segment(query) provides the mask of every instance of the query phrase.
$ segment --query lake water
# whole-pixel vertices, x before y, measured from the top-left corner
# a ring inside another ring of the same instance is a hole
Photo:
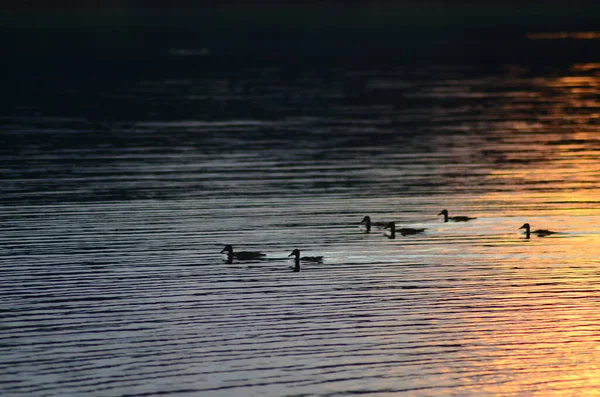
[[[384,66],[311,62],[292,66],[273,62],[190,68],[211,58],[208,48],[172,46],[159,54],[152,73],[111,72],[67,74],[50,66],[34,78],[14,81],[1,118],[0,215],[0,390],[3,396],[290,396],[395,395],[424,396],[594,396],[600,387],[600,258],[597,253],[600,240],[600,64],[564,57],[557,65],[508,61],[483,67],[472,62],[393,63]],[[358,225],[366,214],[375,221],[394,220],[399,227],[426,227],[424,234],[389,239],[376,227],[367,235]],[[268,260],[226,264],[220,252],[226,243],[238,250],[262,250]],[[291,272],[289,253],[297,247],[305,255],[324,255],[324,264],[303,263],[300,273]],[[518,228],[524,223],[562,233],[526,239]],[[468,223],[445,223],[438,213],[445,208],[452,214],[477,217]]]

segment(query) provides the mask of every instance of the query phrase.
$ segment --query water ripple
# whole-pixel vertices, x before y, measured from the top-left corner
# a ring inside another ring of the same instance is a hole
[[[512,71],[491,76],[449,67],[435,72],[402,70],[339,74],[325,81],[307,71],[296,80],[282,78],[277,68],[262,76],[235,77],[240,93],[218,78],[123,82],[112,92],[97,86],[99,96],[127,106],[137,118],[96,124],[85,117],[4,117],[0,197],[0,314],[0,389],[5,396],[104,395],[154,396],[159,395],[400,395],[582,395],[598,388],[596,353],[600,272],[595,248],[600,240],[596,159],[600,154],[594,93],[579,88],[598,86],[593,70],[581,66],[537,77]],[[358,225],[364,215],[406,227],[426,228],[425,234],[389,239],[376,227],[367,235]],[[133,100],[149,106],[161,98],[179,105],[177,117],[141,117]],[[220,251],[226,243],[238,250],[262,250],[267,259],[227,264]],[[324,263],[302,263],[300,273],[291,272],[290,252],[297,247],[306,255],[324,255]],[[524,223],[565,233],[544,238],[525,239],[518,229]],[[438,213],[445,207],[453,214],[478,217],[467,223],[444,223]],[[219,108],[231,110],[233,117],[223,120],[204,117]]]

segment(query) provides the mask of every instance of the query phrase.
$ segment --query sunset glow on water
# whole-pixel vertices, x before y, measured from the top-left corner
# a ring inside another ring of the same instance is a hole
[[[197,46],[164,40],[145,70],[123,65],[147,65],[130,54],[112,69],[83,69],[69,78],[49,67],[34,80],[21,78],[2,114],[0,158],[0,272],[0,391],[3,396],[342,396],[350,394],[428,396],[594,396],[599,392],[600,223],[600,63],[563,56],[556,65],[535,60],[480,65],[454,58],[442,61],[375,64],[314,59],[278,64],[268,50],[254,50],[270,62],[227,63],[223,50],[201,42]],[[359,222],[368,214],[374,222],[395,221],[395,228],[425,228],[424,233],[389,238],[389,231],[374,224],[369,234]],[[265,259],[225,261],[221,251],[227,243],[236,251],[263,251]],[[533,47],[546,39],[595,38],[560,32],[519,37]],[[294,248],[304,256],[324,256],[323,263],[302,261],[300,272],[292,272]],[[443,222],[442,209],[452,215],[476,218],[465,222]],[[557,232],[538,238],[536,228]],[[519,227],[531,224],[530,239]]]

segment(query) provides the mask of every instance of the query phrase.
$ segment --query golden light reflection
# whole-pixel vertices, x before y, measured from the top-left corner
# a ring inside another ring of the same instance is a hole
[[[501,149],[494,159],[496,165],[488,175],[488,183],[503,186],[511,186],[517,201],[531,204],[537,195],[542,195],[542,200],[539,204],[540,211],[544,211],[544,203],[562,203],[560,207],[566,213],[588,210],[578,205],[572,208],[564,203],[595,203],[600,195],[600,170],[597,162],[600,157],[600,131],[598,125],[600,113],[600,76],[594,72],[600,68],[600,63],[580,63],[573,65],[567,73],[556,77],[532,79],[531,90],[539,95],[530,97],[526,109],[521,109],[517,115],[511,102],[507,102],[504,112],[508,120],[515,119],[515,127],[506,121],[498,124],[498,129],[509,129],[513,134],[504,134]],[[517,128],[521,113],[535,114],[536,127]],[[531,206],[523,204],[523,208]],[[510,202],[512,197],[506,197]]]
[[[501,320],[475,331],[476,339],[475,348],[470,351],[471,359],[480,361],[487,371],[505,374],[499,383],[488,386],[486,390],[496,395],[519,395],[525,392],[529,395],[542,395],[547,396],[560,395],[561,390],[577,389],[577,395],[596,395],[600,382],[600,347],[598,343],[596,325],[600,320],[595,301],[587,290],[588,283],[582,282],[579,288],[577,281],[580,275],[566,274],[560,269],[545,268],[534,265],[529,268],[525,267],[519,270],[524,273],[523,281],[506,287],[514,292],[496,296],[499,307],[506,300],[504,314],[496,313]]]
[[[548,87],[564,87],[568,88],[575,87],[592,87],[596,88],[600,86],[600,79],[596,76],[566,76],[547,81],[545,85]]]
[[[591,119],[595,119],[599,117],[600,100],[598,95],[600,92],[600,76],[596,75],[590,76],[591,75],[583,76],[576,75],[572,76],[563,76],[545,80],[538,81],[540,91],[549,89],[555,92],[548,92],[546,99],[548,104],[547,108],[549,112],[547,117],[552,118],[560,118],[564,120],[569,119],[579,124],[585,124]]]
[[[600,259],[597,254],[600,241],[600,126],[597,121],[600,116],[600,76],[594,74],[600,64],[576,64],[561,75],[535,78],[509,76],[503,83],[527,95],[504,96],[488,114],[485,109],[477,108],[486,118],[481,124],[470,123],[474,133],[452,136],[452,146],[444,150],[460,160],[473,159],[471,168],[456,173],[459,183],[478,182],[483,190],[459,214],[478,216],[477,222],[441,225],[438,230],[446,243],[430,252],[441,255],[448,264],[455,258],[469,263],[460,269],[460,277],[467,280],[472,288],[454,288],[448,301],[467,306],[469,310],[456,310],[451,313],[463,327],[458,333],[447,332],[459,346],[457,356],[445,367],[449,382],[464,369],[460,382],[468,390],[464,395],[588,396],[600,395],[600,335],[597,328],[600,323]],[[518,229],[525,221],[531,223],[533,229],[549,229],[562,233],[550,237],[525,239]]]
[[[538,217],[532,221],[544,226],[568,222],[572,228],[564,236],[545,238],[533,238],[529,241],[517,240],[493,248],[493,253],[503,260],[491,275],[486,292],[489,303],[476,306],[474,310],[460,314],[464,323],[471,324],[468,340],[464,341],[466,348],[459,361],[471,362],[480,369],[472,379],[465,377],[464,384],[473,386],[480,395],[560,396],[565,395],[590,396],[597,395],[600,388],[600,347],[597,326],[600,322],[600,313],[597,309],[597,302],[600,295],[600,277],[596,248],[600,242],[600,233],[576,233],[590,228],[589,223],[599,224],[600,216],[586,217],[553,216],[546,218]],[[501,228],[517,221],[503,218]],[[484,382],[485,374],[494,374],[494,381]],[[469,250],[478,250],[470,245]]]
[[[525,36],[531,40],[561,40],[566,39],[585,40],[589,40],[600,39],[600,32],[591,31],[585,32],[566,32],[543,32],[529,33]]]
[[[572,67],[573,70],[578,71],[586,71],[600,69],[600,63],[582,63],[578,64],[574,64]]]

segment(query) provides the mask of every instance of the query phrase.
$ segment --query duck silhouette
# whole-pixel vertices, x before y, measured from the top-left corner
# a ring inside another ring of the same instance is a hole
[[[544,229],[539,229],[532,231],[529,223],[525,223],[518,229],[525,229],[526,238],[529,239],[531,234],[535,234],[539,237],[543,237],[548,236],[554,234],[558,234],[558,232],[556,232]]]
[[[308,256],[300,257],[300,250],[296,249],[294,249],[288,257],[294,256],[295,261],[295,265],[293,269],[294,272],[299,272],[300,270],[300,261],[316,263],[322,263],[323,261],[323,256]]]
[[[381,228],[382,228],[386,226],[388,222],[372,222],[370,216],[365,216],[361,222],[360,223],[365,225],[365,232],[369,234],[371,230],[371,226],[375,226]]]
[[[396,229],[395,224],[395,222],[388,222],[384,228],[386,229],[390,229],[390,233],[387,237],[391,239],[395,239],[395,237],[396,231],[402,235],[402,236],[411,235],[422,233],[427,229],[425,228],[404,228]]]
[[[444,215],[444,222],[452,221],[455,222],[466,222],[472,220],[477,219],[476,217],[460,216],[454,216],[450,217],[447,210],[443,209],[438,215]]]
[[[220,253],[227,253],[227,263],[232,263],[233,259],[236,259],[242,261],[257,260],[262,258],[266,256],[266,255],[260,252],[256,251],[246,251],[234,252],[232,245],[226,245]]]

